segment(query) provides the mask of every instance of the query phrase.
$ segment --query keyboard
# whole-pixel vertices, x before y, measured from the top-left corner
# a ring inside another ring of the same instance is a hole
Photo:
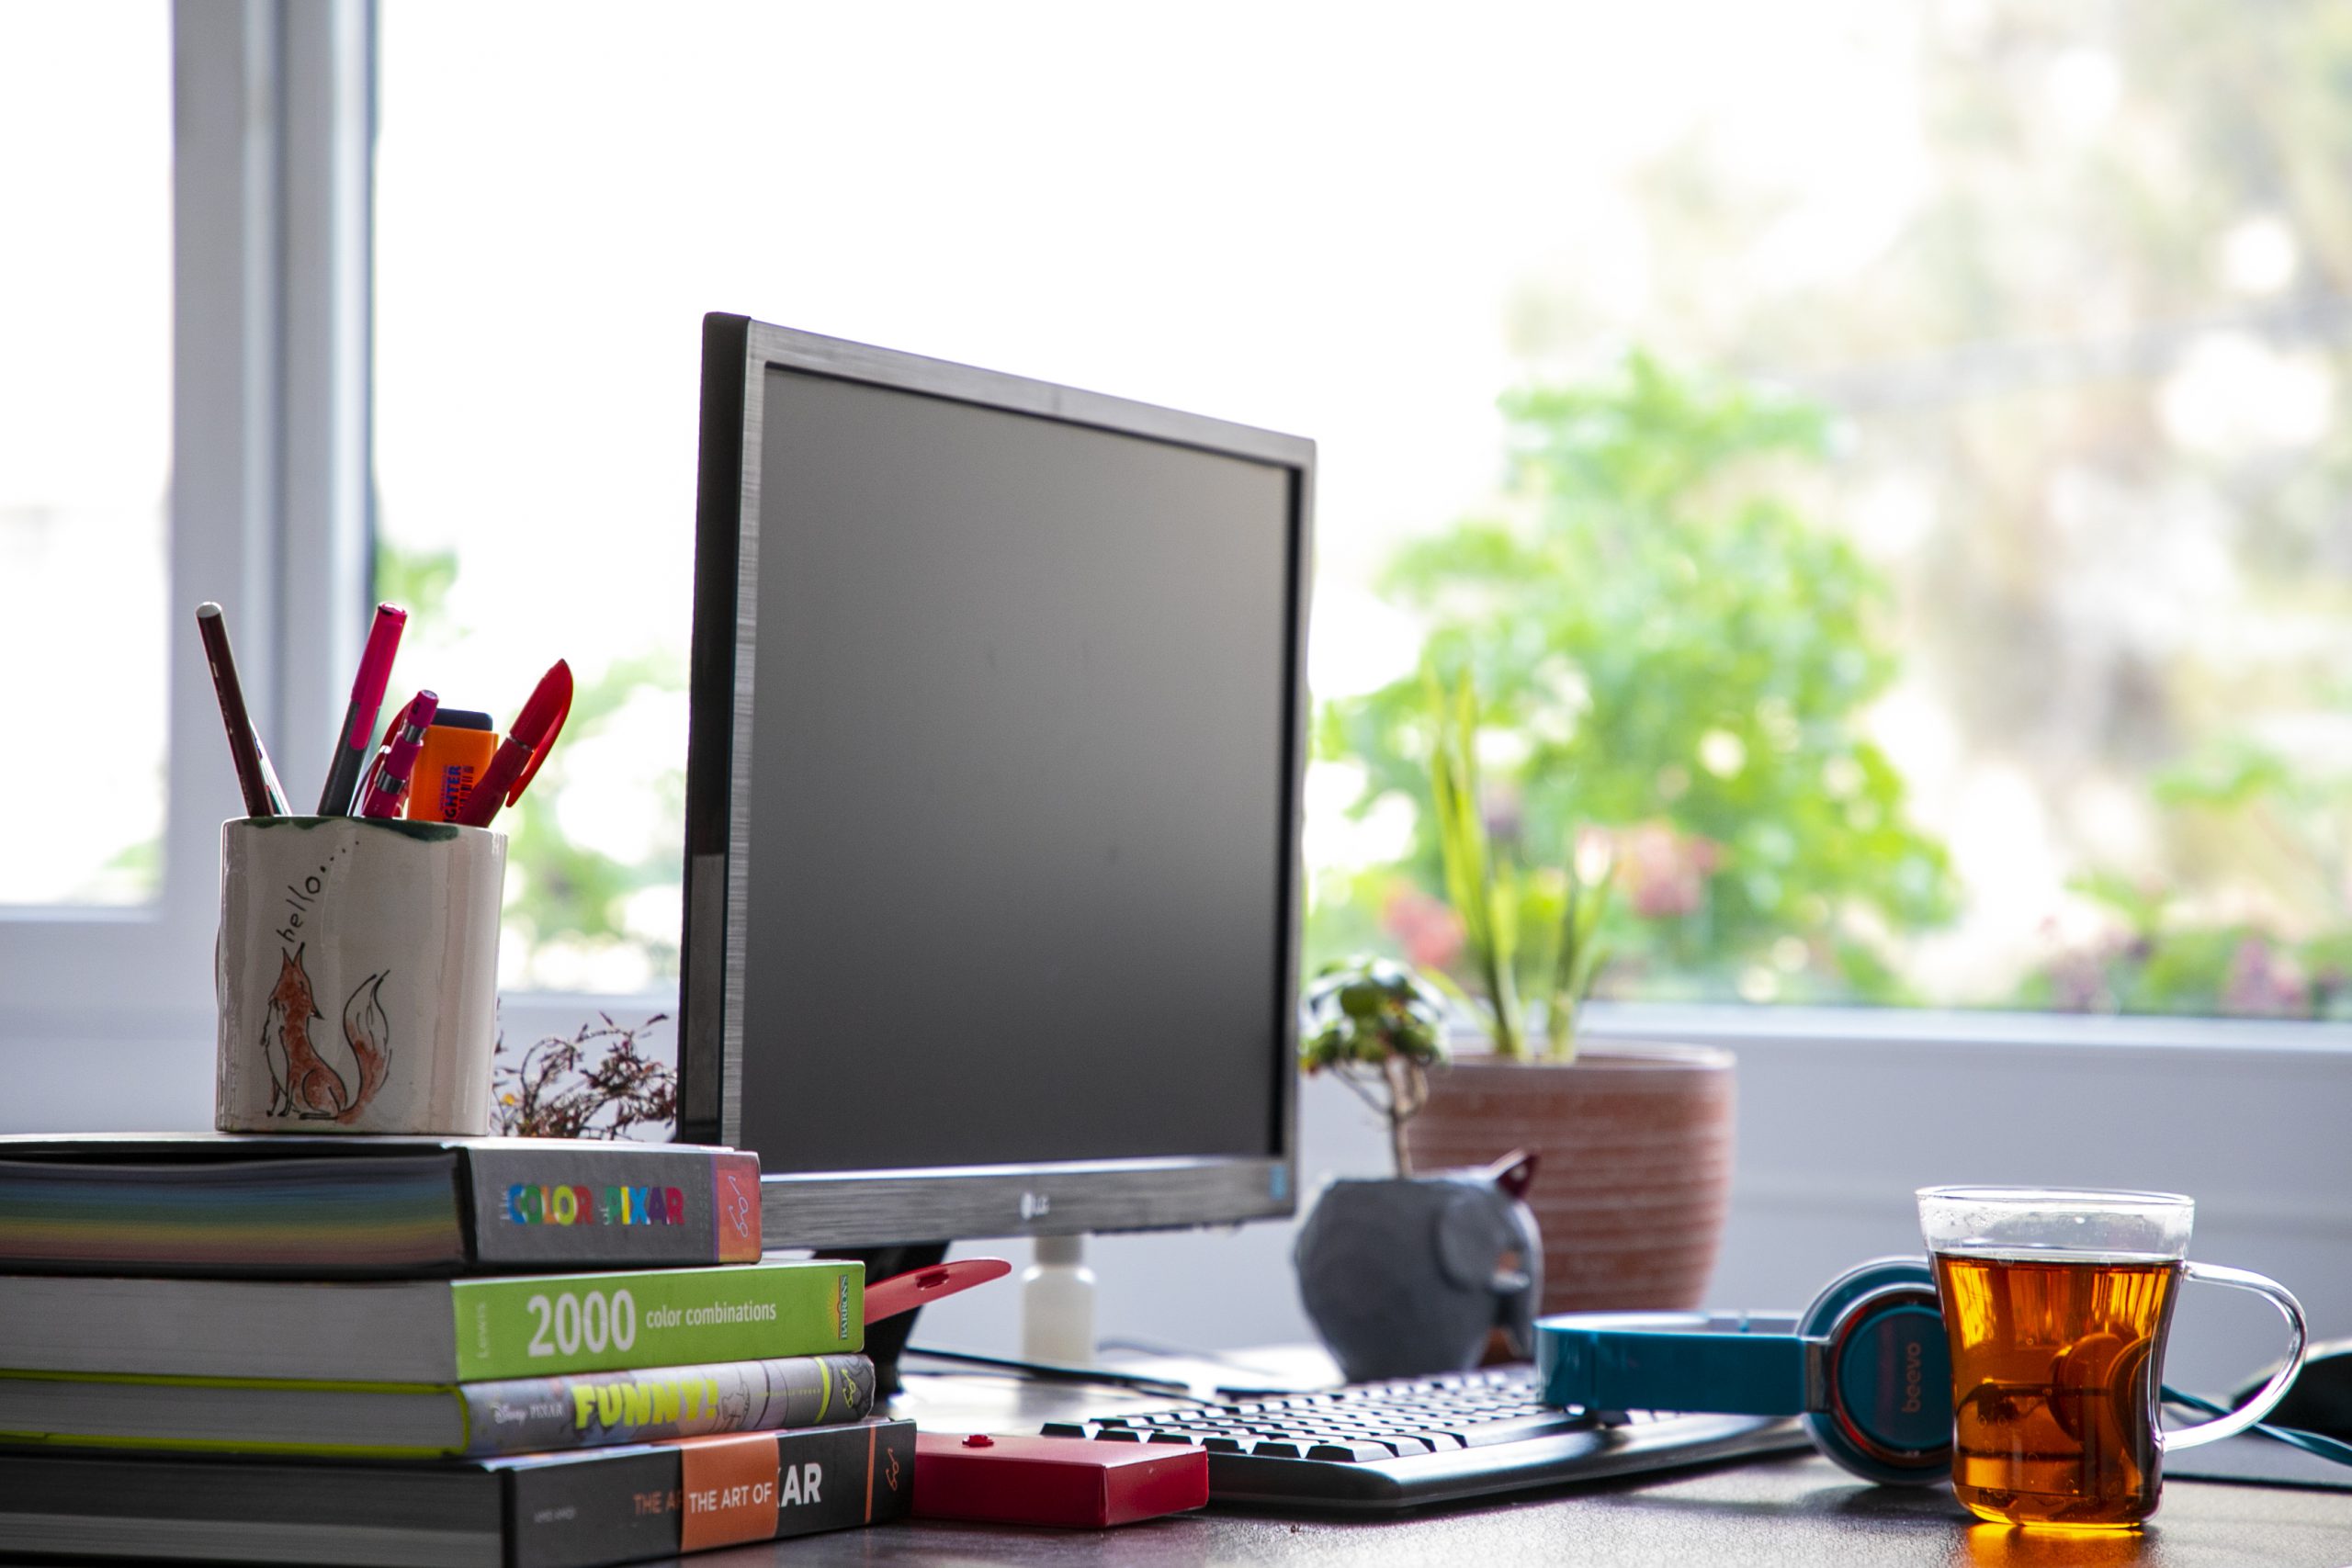
[[[1793,1420],[1719,1415],[1600,1414],[1543,1404],[1532,1367],[1519,1366],[1351,1385],[1318,1392],[1046,1424],[1045,1435],[1088,1440],[1196,1446],[1208,1453],[1212,1502],[1280,1508],[1382,1512],[1806,1447],[1806,1436]]]

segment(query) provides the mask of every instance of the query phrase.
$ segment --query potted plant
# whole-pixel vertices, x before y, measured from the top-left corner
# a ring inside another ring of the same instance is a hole
[[[1463,929],[1463,954],[1475,993],[1467,998],[1484,1027],[1483,1049],[1455,1053],[1429,1076],[1427,1098],[1406,1139],[1413,1157],[1428,1165],[1476,1165],[1517,1148],[1534,1151],[1552,1174],[1531,1201],[1544,1241],[1543,1312],[1690,1308],[1700,1303],[1713,1269],[1728,1209],[1734,1124],[1734,1057],[1722,1049],[1643,1044],[1579,1045],[1578,1012],[1606,959],[1600,938],[1612,871],[1603,837],[1571,834],[1569,863],[1538,873],[1496,835],[1487,818],[1477,754],[1477,696],[1466,673],[1449,682],[1427,676],[1433,736],[1430,777],[1444,886]],[[1542,998],[1532,1007],[1522,993],[1521,976],[1542,976]],[[1539,925],[1530,913],[1557,910]]]
[[[1333,1072],[1387,1121],[1396,1174],[1388,1179],[1336,1180],[1323,1189],[1293,1251],[1304,1305],[1347,1376],[1354,1381],[1459,1371],[1476,1364],[1498,1330],[1515,1359],[1532,1356],[1535,1300],[1540,1295],[1541,1244],[1523,1200],[1536,1169],[1535,1158],[1516,1151],[1483,1168],[1414,1177],[1405,1130],[1429,1100],[1430,1069],[1444,1060],[1445,998],[1408,968],[1386,960],[1359,958],[1328,967],[1307,989],[1301,1053],[1306,1073]]]
[[[1445,998],[1409,968],[1385,959],[1362,957],[1327,966],[1308,987],[1305,999],[1306,1027],[1302,1031],[1301,1065],[1309,1077],[1328,1070],[1379,1114],[1387,1124],[1395,1173],[1400,1179],[1413,1174],[1404,1127],[1427,1103],[1429,1067],[1444,1060]]]

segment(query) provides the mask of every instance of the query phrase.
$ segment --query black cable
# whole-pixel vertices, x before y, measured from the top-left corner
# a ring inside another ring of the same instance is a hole
[[[2317,1433],[2256,1422],[2247,1429],[2333,1462],[2352,1465],[2352,1443]],[[2160,1390],[2163,1400],[2213,1417],[2230,1414],[2230,1408],[2166,1385]]]
[[[1120,1337],[1099,1340],[1098,1348],[1105,1350],[1129,1350],[1143,1354],[1193,1361],[1261,1377],[1267,1376],[1262,1368],[1231,1356],[1136,1337]],[[1220,1382],[1214,1391],[1224,1400],[1258,1400],[1290,1397],[1330,1391],[1327,1385]]]
[[[933,1359],[986,1368],[1010,1375],[1042,1381],[1116,1387],[1208,1406],[1217,1403],[1194,1393],[1188,1384],[1107,1369],[1080,1367],[912,1346],[909,1344],[903,1353]]]
[[[1101,1339],[1097,1348],[1105,1350],[1126,1350],[1148,1355],[1192,1360],[1257,1375],[1264,1375],[1262,1368],[1231,1355],[1145,1338],[1127,1337]]]

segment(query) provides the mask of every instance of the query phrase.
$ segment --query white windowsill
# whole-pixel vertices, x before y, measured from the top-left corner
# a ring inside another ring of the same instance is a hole
[[[2076,1048],[2126,1047],[2175,1050],[2254,1050],[2294,1053],[2352,1054],[2352,1023],[2144,1015],[2098,1015],[1951,1010],[1594,1002],[1587,1006],[1584,1029],[1588,1038],[1737,1045],[1753,1044]]]

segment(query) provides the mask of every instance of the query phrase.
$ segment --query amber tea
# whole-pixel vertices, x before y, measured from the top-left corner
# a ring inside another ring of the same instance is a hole
[[[1986,1518],[2013,1523],[2112,1526],[2135,1524],[2155,1510],[2160,1485],[2156,1415],[2162,1345],[2182,1265],[2174,1259],[2024,1255],[2016,1257],[1939,1254],[1935,1259],[1951,1353],[1955,1398],[1954,1487],[1962,1502]]]
[[[2307,1333],[2303,1311],[2285,1286],[2249,1271],[2186,1260],[2194,1201],[2174,1193],[2006,1187],[1934,1187],[1917,1191],[1922,1235],[1934,1258],[1951,1354],[1954,1410],[1953,1478],[1960,1500],[1984,1518],[2018,1526],[2129,1529],[2156,1509],[2161,1453],[2221,1440],[2259,1422],[2290,1386],[2301,1364]],[[2225,1285],[2264,1296],[2278,1310],[2288,1327],[2288,1354],[2262,1388],[2233,1412],[2165,1433],[2158,1427],[2163,1348],[2177,1283],[2184,1280]]]

